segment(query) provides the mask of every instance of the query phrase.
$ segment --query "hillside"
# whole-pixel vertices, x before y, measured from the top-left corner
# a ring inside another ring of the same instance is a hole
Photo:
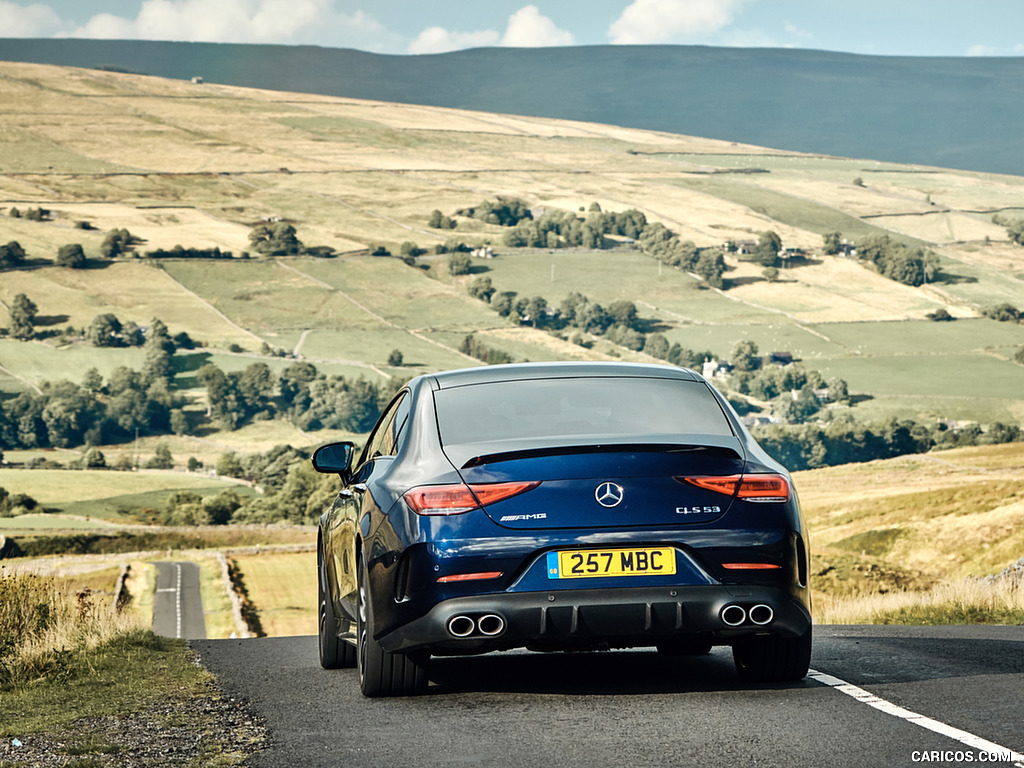
[[[0,295],[5,307],[21,292],[37,302],[42,329],[82,328],[103,311],[142,325],[154,317],[208,345],[177,360],[180,387],[195,387],[194,371],[206,361],[236,371],[261,358],[279,372],[289,359],[260,356],[263,345],[304,356],[324,372],[385,382],[422,371],[471,364],[458,347],[474,331],[516,359],[597,358],[651,359],[598,338],[584,346],[533,328],[513,325],[464,291],[472,277],[488,276],[497,288],[558,303],[575,290],[606,306],[617,300],[635,301],[642,320],[675,344],[728,357],[738,340],[753,339],[764,354],[784,349],[827,378],[842,376],[858,399],[849,413],[861,419],[888,417],[1018,422],[1024,413],[1024,368],[1011,360],[1024,341],[1021,325],[984,319],[980,310],[1002,302],[1024,307],[1024,252],[991,217],[1024,212],[1024,179],[772,151],[725,142],[609,126],[197,84],[106,72],[9,63],[0,66],[4,151],[0,159],[0,242],[18,241],[29,254],[28,269],[4,272]],[[808,250],[774,281],[763,279],[760,266],[727,254],[726,290],[714,290],[626,245],[597,251],[499,248],[506,228],[462,217],[454,231],[429,228],[430,211],[449,213],[501,196],[521,198],[536,210],[578,211],[597,202],[606,212],[635,208],[702,248],[777,231],[785,247]],[[138,250],[182,246],[246,252],[252,226],[276,217],[293,223],[305,244],[328,245],[343,255],[337,259],[103,260],[98,252],[105,233],[122,226],[144,242]],[[0,339],[0,390],[13,393],[63,375],[76,380],[93,365],[105,376],[118,365],[141,366],[141,350],[64,345],[57,339],[29,344]],[[917,288],[893,282],[853,259],[820,254],[822,235],[834,230],[854,240],[879,233],[938,253],[941,269],[933,282]],[[450,277],[446,259],[429,252],[453,236],[475,246],[498,243],[499,258],[475,264],[472,276]],[[77,241],[102,269],[71,270],[52,267],[58,246]],[[408,240],[429,251],[415,265],[364,255],[373,242],[397,251]],[[53,212],[42,223],[8,215],[37,205]],[[935,324],[924,317],[940,308],[959,320]],[[388,368],[389,352],[401,350],[405,365]]]
[[[387,56],[346,49],[220,44],[54,39],[30,40],[0,39],[0,59],[88,67],[103,66],[189,81],[194,75],[222,84],[594,122],[707,137],[790,150],[1024,175],[1024,141],[1016,127],[1024,121],[1024,59],[1014,58],[938,58],[865,56],[817,51],[666,46],[608,46],[530,49],[475,49],[435,55]]]

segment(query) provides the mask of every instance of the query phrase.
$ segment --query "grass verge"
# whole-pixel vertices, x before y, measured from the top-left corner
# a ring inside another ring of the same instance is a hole
[[[114,612],[110,598],[85,589],[75,590],[67,579],[9,572],[3,568],[0,572],[0,754],[0,766],[34,765],[45,756],[64,754],[73,759],[65,764],[84,767],[106,765],[105,755],[129,753],[142,764],[160,764],[161,756],[173,752],[175,764],[223,766],[236,765],[259,747],[265,737],[260,727],[234,703],[222,701],[210,674],[200,666],[184,642],[154,635],[135,611]]]
[[[818,602],[816,609],[816,621],[825,624],[963,625],[977,624],[1024,625],[1024,580],[1004,577],[992,579],[965,579],[939,584],[929,590],[919,592],[903,591],[853,597],[823,596]]]

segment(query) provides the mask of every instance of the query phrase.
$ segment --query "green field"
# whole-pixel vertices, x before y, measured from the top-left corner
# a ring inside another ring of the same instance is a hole
[[[121,472],[106,470],[80,470],[72,472],[53,469],[25,469],[5,468],[0,471],[0,485],[10,493],[23,493],[32,497],[49,511],[61,514],[96,518],[120,523],[137,521],[135,510],[139,508],[162,509],[168,496],[175,491],[189,491],[205,496],[216,495],[229,488],[242,495],[251,495],[255,492],[247,487],[203,475],[153,471]]]
[[[23,292],[39,304],[40,331],[85,326],[102,311],[146,326],[153,317],[209,346],[175,356],[175,386],[193,397],[193,414],[205,406],[194,374],[205,362],[235,372],[259,360],[282,372],[295,358],[263,355],[264,345],[312,362],[322,374],[365,379],[389,387],[417,373],[476,364],[457,350],[469,332],[516,360],[651,359],[594,337],[575,345],[571,328],[556,336],[511,324],[465,292],[470,280],[486,275],[498,290],[543,297],[555,308],[573,291],[605,305],[632,300],[647,328],[686,348],[728,358],[738,341],[753,340],[762,353],[789,351],[807,367],[847,379],[857,404],[846,412],[863,419],[893,416],[1018,422],[1024,414],[1024,367],[1010,361],[1024,342],[1022,326],[980,319],[981,308],[1004,301],[1024,307],[1024,249],[1011,245],[990,211],[1020,212],[1020,178],[729,146],[710,140],[617,128],[319,97],[305,101],[223,86],[197,97],[188,84],[85,69],[67,79],[61,69],[0,63],[5,151],[0,159],[0,242],[17,239],[29,250],[31,269],[4,272],[0,302]],[[714,290],[622,243],[606,250],[502,248],[502,227],[459,216],[456,230],[430,229],[427,218],[502,197],[520,197],[537,213],[553,209],[583,212],[595,201],[605,210],[637,209],[702,247],[753,239],[769,229],[808,253],[768,283],[756,264],[728,255],[724,290]],[[335,247],[338,258],[118,261],[100,269],[66,270],[51,265],[58,245],[79,240],[95,259],[104,231],[125,226],[145,241],[138,250],[180,245],[253,252],[247,236],[255,222],[279,218],[293,225],[305,244]],[[144,352],[64,343],[56,336],[29,344],[0,338],[0,397],[64,377],[76,382],[92,366],[106,378],[117,366],[141,367]],[[878,232],[937,253],[943,265],[936,283],[915,288],[889,281],[853,259],[821,255],[821,234],[832,230],[854,239]],[[205,441],[173,441],[174,456],[213,461],[222,450],[264,450],[279,439],[314,445],[329,435],[299,433],[288,425],[253,424],[237,433],[203,433]],[[495,245],[497,259],[472,261],[472,275],[453,277],[433,246],[450,238]],[[404,241],[428,250],[415,264],[364,255],[368,244],[383,244],[396,254]],[[33,222],[4,215],[13,207],[54,210],[54,221]],[[87,130],[100,113],[114,121],[102,135]],[[64,116],[60,122],[38,119],[39,103]],[[942,308],[958,320],[933,323],[925,315]],[[404,356],[401,368],[387,365],[395,349]],[[111,460],[131,449],[112,445]],[[94,230],[75,229],[75,221],[90,221]]]

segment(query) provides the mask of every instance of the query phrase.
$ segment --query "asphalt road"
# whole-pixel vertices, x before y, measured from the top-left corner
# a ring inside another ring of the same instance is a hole
[[[206,637],[205,621],[199,583],[199,568],[195,563],[185,562],[158,562],[156,588],[153,613],[153,630],[157,635],[188,639],[202,639]]]
[[[370,700],[359,695],[355,670],[325,671],[318,666],[315,636],[191,642],[228,695],[245,697],[267,721],[274,744],[249,762],[254,766],[342,767],[478,765],[499,768],[673,768],[677,766],[778,766],[787,768],[988,764],[989,748],[1018,753],[998,766],[1024,762],[1024,627],[831,627],[817,627],[811,668],[819,674],[792,685],[746,686],[737,679],[727,647],[698,658],[667,658],[650,651],[550,655],[511,653],[461,659],[433,659],[430,693],[418,698]]]

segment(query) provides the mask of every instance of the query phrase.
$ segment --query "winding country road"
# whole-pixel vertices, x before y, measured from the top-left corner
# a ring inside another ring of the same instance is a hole
[[[669,658],[647,651],[564,654],[505,653],[476,658],[434,659],[429,694],[418,698],[370,700],[359,695],[355,670],[325,671],[318,666],[315,636],[191,642],[229,696],[244,696],[268,722],[273,746],[250,760],[252,766],[344,767],[477,765],[498,768],[674,768],[678,766],[775,766],[791,768],[988,764],[1024,765],[1024,627],[961,627],[817,626],[811,677],[793,685],[747,686],[738,681],[728,648],[717,648],[708,656]]]

